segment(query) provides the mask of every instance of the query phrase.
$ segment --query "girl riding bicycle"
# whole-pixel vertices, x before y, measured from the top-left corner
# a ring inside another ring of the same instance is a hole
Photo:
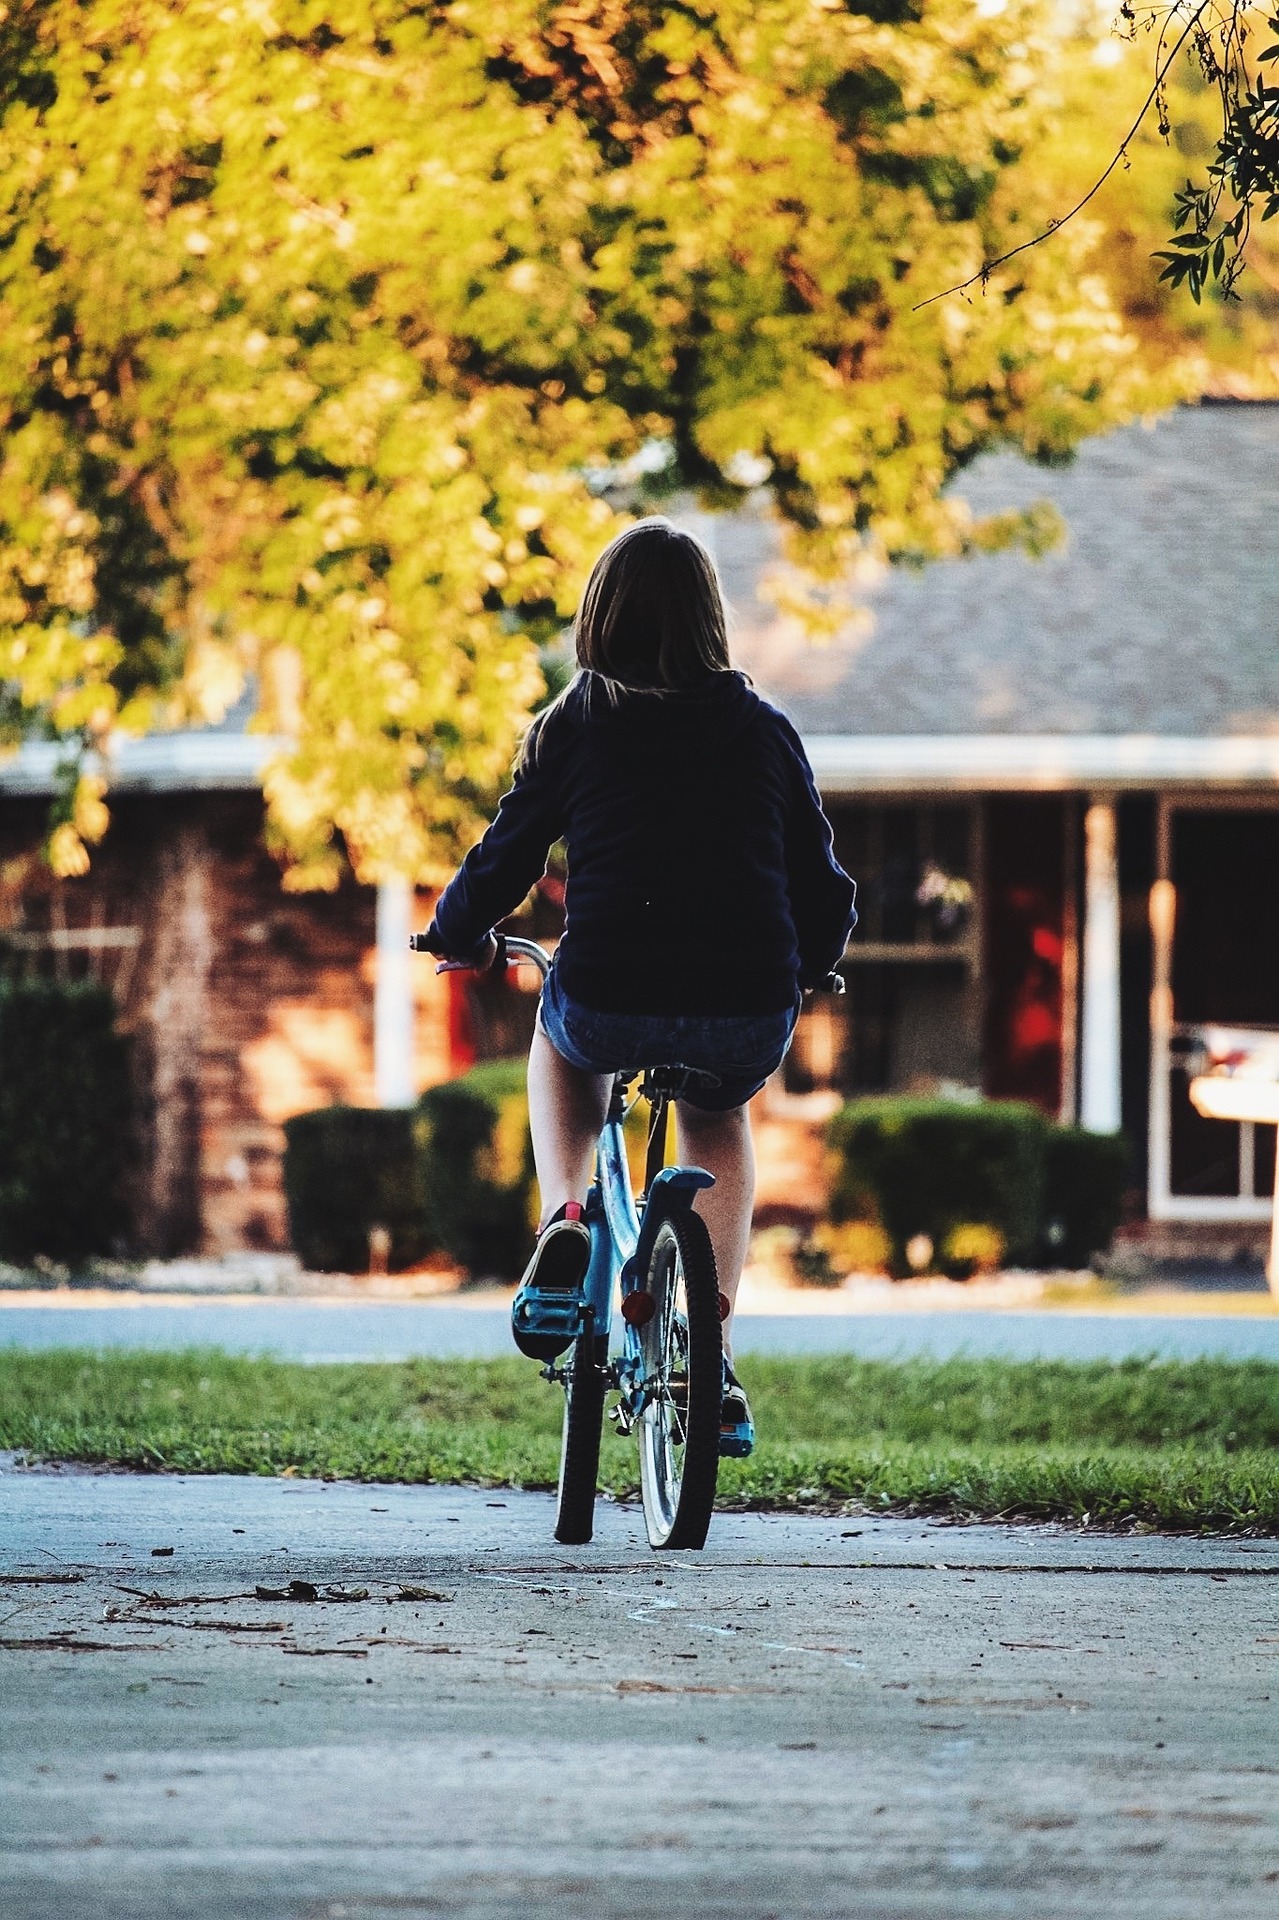
[[[818,986],[840,959],[854,921],[854,884],[833,858],[831,834],[799,736],[731,663],[724,603],[711,557],[696,540],[661,517],[630,526],[605,549],[590,575],[574,627],[578,674],[528,729],[513,784],[492,824],[440,898],[426,943],[435,953],[484,968],[498,957],[494,926],[515,910],[543,874],[549,849],[561,839],[567,846],[566,926],[541,998],[528,1069],[530,1124],[542,1205],[540,1231],[521,1289],[579,1289],[589,1261],[590,1236],[581,1215],[616,1072],[662,1062],[703,1070],[676,1106],[680,1158],[715,1176],[695,1204],[710,1234],[721,1289],[730,1304],[723,1351],[730,1357],[731,1311],[748,1249],[755,1173],[747,1103],[780,1064],[790,1045],[803,991]],[[750,1409],[728,1358],[722,1421],[739,1454],[754,1441]],[[517,1342],[540,1358],[547,1350],[516,1332]]]

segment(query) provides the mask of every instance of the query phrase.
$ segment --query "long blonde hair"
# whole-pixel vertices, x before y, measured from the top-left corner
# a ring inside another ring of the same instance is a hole
[[[585,673],[614,702],[627,691],[661,692],[690,687],[719,672],[731,671],[727,612],[713,560],[704,545],[664,517],[656,516],[639,521],[617,535],[600,555],[590,573],[572,629],[578,672],[574,682],[532,722],[520,751],[521,768],[535,763],[543,727]]]

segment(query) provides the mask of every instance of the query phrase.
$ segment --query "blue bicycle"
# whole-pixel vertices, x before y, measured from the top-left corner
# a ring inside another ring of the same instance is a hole
[[[605,1398],[611,1390],[619,1395],[610,1415],[619,1433],[637,1437],[643,1507],[649,1543],[654,1549],[700,1549],[705,1543],[714,1505],[720,1455],[724,1371],[721,1323],[728,1304],[720,1294],[713,1252],[705,1225],[692,1208],[696,1193],[714,1182],[703,1169],[665,1165],[669,1104],[698,1082],[715,1084],[715,1075],[671,1063],[618,1074],[597,1150],[596,1173],[583,1214],[592,1238],[588,1270],[581,1291],[555,1296],[546,1291],[516,1305],[529,1332],[559,1336],[567,1350],[542,1368],[543,1377],[563,1387],[565,1398],[554,1536],[562,1544],[584,1544],[592,1538]],[[649,1102],[650,1118],[643,1190],[633,1194],[624,1142],[623,1121],[637,1098]],[[503,944],[504,963],[532,963],[545,978],[551,962],[538,943],[508,937]],[[613,1313],[615,1301],[621,1324],[615,1341]]]

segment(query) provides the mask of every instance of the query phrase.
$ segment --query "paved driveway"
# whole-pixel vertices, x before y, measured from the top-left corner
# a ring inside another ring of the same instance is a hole
[[[8,1304],[0,1294],[0,1344],[32,1348],[63,1346],[177,1348],[208,1344],[239,1352],[268,1352],[304,1361],[397,1359],[419,1355],[439,1357],[487,1357],[512,1353],[507,1306],[271,1299],[247,1296],[219,1301],[175,1302],[139,1295],[124,1301],[106,1294],[98,1305],[77,1304],[73,1295],[55,1304]],[[1131,1356],[1261,1358],[1279,1362],[1279,1315],[1160,1314],[966,1310],[941,1313],[741,1313],[735,1325],[738,1353],[853,1353],[878,1359],[928,1354],[943,1358],[959,1352],[1013,1359],[1119,1359]]]
[[[465,1915],[481,1920],[853,1916],[861,1920],[1111,1920],[1263,1920],[1279,1903],[1279,1543],[1100,1537],[1060,1529],[931,1527],[903,1521],[719,1515],[705,1555],[650,1555],[635,1511],[606,1507],[592,1548],[554,1548],[546,1497],[426,1488],[10,1470],[0,1474],[5,1565],[0,1636],[0,1912],[15,1920],[354,1920],[354,1916]]]

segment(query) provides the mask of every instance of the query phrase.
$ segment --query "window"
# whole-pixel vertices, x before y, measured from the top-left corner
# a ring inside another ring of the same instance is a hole
[[[859,923],[842,966],[849,990],[842,1001],[815,995],[802,1014],[784,1080],[789,1092],[804,1093],[825,1089],[846,1093],[892,1090],[933,1091],[943,1084],[975,1085],[979,1078],[979,1011],[977,987],[980,947],[977,899],[980,815],[973,801],[920,801],[885,803],[835,802],[830,807],[837,857],[857,882]]]

